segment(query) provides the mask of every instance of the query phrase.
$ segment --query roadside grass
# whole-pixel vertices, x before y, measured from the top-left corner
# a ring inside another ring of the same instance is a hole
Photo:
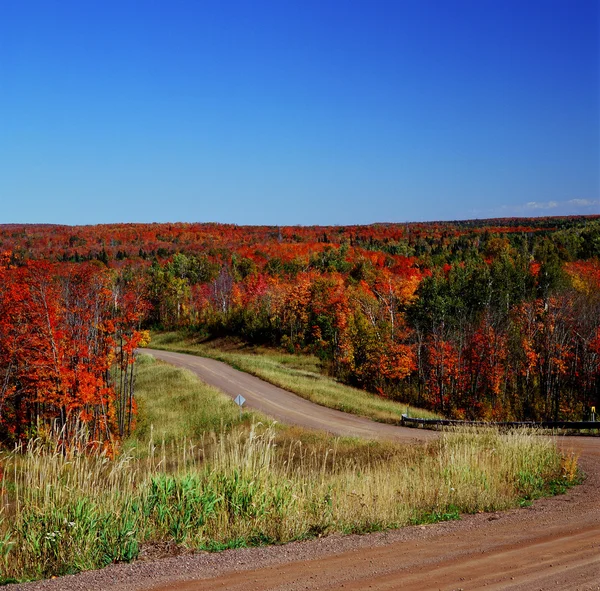
[[[0,453],[0,463],[4,476],[0,490],[0,582],[31,580],[72,573],[136,559],[143,548],[167,542],[190,549],[221,550],[227,548],[278,543],[335,533],[361,533],[455,518],[461,513],[505,509],[563,489],[577,480],[576,457],[562,458],[552,440],[524,431],[502,434],[492,429],[466,430],[445,433],[428,445],[411,446],[343,438],[262,421],[255,415],[240,416],[232,402],[188,373],[143,356],[137,368],[140,399],[139,429],[113,460],[101,451],[83,455],[76,444],[67,449],[49,441],[35,440],[25,448]],[[198,438],[188,438],[190,424]],[[159,422],[153,429],[148,426],[155,418]]]
[[[127,448],[134,447],[143,452],[151,439],[167,445],[182,441],[184,438],[199,441],[206,433],[226,431],[239,424],[249,424],[257,419],[252,413],[244,412],[240,420],[239,409],[232,401],[216,388],[202,382],[190,371],[161,362],[148,355],[142,354],[137,357],[137,366],[135,392],[138,414],[134,432],[126,443]]]
[[[178,333],[153,333],[150,347],[169,351],[194,354],[216,359],[323,406],[366,417],[379,422],[399,424],[403,413],[420,418],[442,418],[437,414],[392,400],[386,399],[366,391],[345,385],[322,373],[319,360],[315,356],[302,354],[291,354],[268,348],[227,349],[216,347],[208,343],[197,342]]]

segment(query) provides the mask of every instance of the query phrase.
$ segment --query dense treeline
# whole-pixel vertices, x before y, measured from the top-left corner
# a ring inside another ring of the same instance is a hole
[[[447,222],[398,224],[376,224],[368,226],[345,226],[277,227],[259,226],[247,227],[224,224],[118,224],[94,226],[75,226],[0,224],[0,251],[10,251],[17,260],[37,259],[78,262],[96,260],[116,266],[132,261],[137,263],[170,257],[179,252],[216,258],[225,258],[235,252],[244,256],[277,256],[269,246],[280,245],[348,244],[354,247],[397,255],[420,257],[427,264],[439,264],[461,258],[470,250],[481,250],[490,239],[497,235],[505,236],[514,248],[531,251],[540,236],[552,236],[564,259],[574,260],[600,256],[600,216],[544,218],[517,218]]]
[[[581,417],[598,399],[600,380],[600,267],[596,261],[563,264],[554,259],[531,261],[507,248],[490,257],[476,255],[464,262],[431,270],[419,269],[415,260],[397,258],[390,267],[369,253],[354,254],[343,248],[325,250],[309,259],[303,269],[291,274],[255,271],[244,275],[235,264],[222,268],[208,281],[192,283],[184,269],[195,268],[196,260],[181,254],[165,265],[156,264],[149,270],[154,322],[169,327],[192,327],[208,335],[236,334],[249,341],[282,345],[291,350],[311,350],[329,362],[335,375],[354,384],[429,407],[451,416],[495,419]]]
[[[145,308],[133,287],[116,280],[108,269],[101,265],[61,265],[38,261],[15,266],[10,264],[11,255],[6,254],[0,258],[0,440],[18,440],[55,434],[67,441],[84,440],[110,443],[130,432],[135,416],[135,403],[133,395],[133,372],[134,350],[142,341],[144,334],[137,329]]]
[[[496,419],[583,418],[600,397],[600,217],[581,217],[342,227],[245,227],[211,224],[139,224],[90,227],[0,226],[0,248],[11,249],[10,264],[16,270],[32,268],[31,259],[53,259],[57,268],[91,268],[57,261],[98,261],[93,268],[111,268],[113,286],[135,285],[136,313],[142,314],[141,300],[148,301],[147,327],[184,328],[203,336],[237,335],[248,341],[317,353],[337,377],[386,396],[397,397],[458,417]]]

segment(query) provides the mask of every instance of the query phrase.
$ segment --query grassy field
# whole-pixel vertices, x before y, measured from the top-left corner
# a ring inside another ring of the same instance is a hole
[[[239,409],[232,401],[217,389],[202,382],[191,372],[163,363],[158,363],[149,355],[138,355],[135,389],[136,401],[138,405],[138,418],[134,432],[128,444],[138,447],[146,445],[150,438],[168,444],[185,439],[199,440],[208,432],[222,432],[240,423]],[[246,421],[252,420],[250,414],[244,412],[243,417]]]
[[[4,474],[0,496],[0,578],[3,582],[48,577],[135,559],[144,546],[167,541],[188,548],[215,550],[243,546],[283,542],[336,532],[364,532],[458,517],[460,513],[501,509],[519,505],[538,496],[562,490],[576,479],[576,460],[561,458],[551,440],[520,431],[503,435],[494,430],[449,432],[425,447],[332,438],[326,435],[261,422],[255,414],[240,416],[233,403],[186,372],[142,356],[138,368],[140,415],[137,433],[113,460],[102,453],[86,455],[39,440],[18,451],[0,453],[0,465]]]
[[[258,348],[225,349],[187,339],[177,333],[154,333],[149,347],[177,352],[188,353],[217,359],[318,404],[346,412],[370,418],[380,422],[400,424],[402,413],[423,418],[441,418],[432,412],[415,408],[403,403],[386,399],[368,392],[345,385],[322,373],[319,360],[315,356],[288,354],[274,349]]]

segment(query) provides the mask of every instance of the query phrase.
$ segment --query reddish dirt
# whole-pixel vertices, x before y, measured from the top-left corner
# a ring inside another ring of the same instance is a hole
[[[580,454],[580,465],[587,475],[584,483],[557,497],[536,501],[531,507],[490,514],[466,515],[461,520],[360,536],[332,536],[312,541],[291,543],[283,546],[226,551],[218,554],[197,553],[159,560],[112,566],[106,569],[39,583],[6,587],[31,591],[39,589],[100,591],[197,591],[225,589],[235,591],[266,590],[272,591],[329,590],[405,590],[410,591],[451,590],[600,590],[600,438],[565,437],[558,440],[563,450]],[[436,436],[430,432],[413,431],[370,422],[375,437],[387,437],[390,429],[398,429],[393,439],[411,439]],[[218,380],[245,386],[243,394],[250,403],[251,396],[265,391],[260,386],[228,372]],[[173,356],[168,361],[195,370],[194,358],[181,363]],[[329,431],[346,428],[344,422],[336,423]],[[301,417],[307,412],[323,413],[322,406],[313,411],[300,411]],[[212,363],[206,363],[213,372],[217,371]],[[200,364],[212,361],[201,359]]]

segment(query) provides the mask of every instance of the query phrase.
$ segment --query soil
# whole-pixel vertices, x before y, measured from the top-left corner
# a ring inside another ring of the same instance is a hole
[[[235,591],[358,590],[456,591],[461,590],[600,590],[600,437],[562,437],[557,440],[565,452],[578,454],[586,479],[563,495],[536,501],[530,507],[489,514],[463,515],[460,520],[366,535],[334,536],[279,546],[234,550],[217,553],[188,553],[155,560],[151,552],[146,560],[36,583],[6,586],[6,590],[123,591],[198,591],[223,589]],[[433,432],[384,425],[314,405],[282,390],[214,361],[185,355],[152,351],[157,357],[195,371],[202,379],[219,387],[232,396],[242,393],[250,405],[283,421],[326,430],[337,434],[419,441],[436,436]],[[169,554],[174,550],[165,546],[164,553]],[[278,399],[279,392],[285,392],[286,398]]]

